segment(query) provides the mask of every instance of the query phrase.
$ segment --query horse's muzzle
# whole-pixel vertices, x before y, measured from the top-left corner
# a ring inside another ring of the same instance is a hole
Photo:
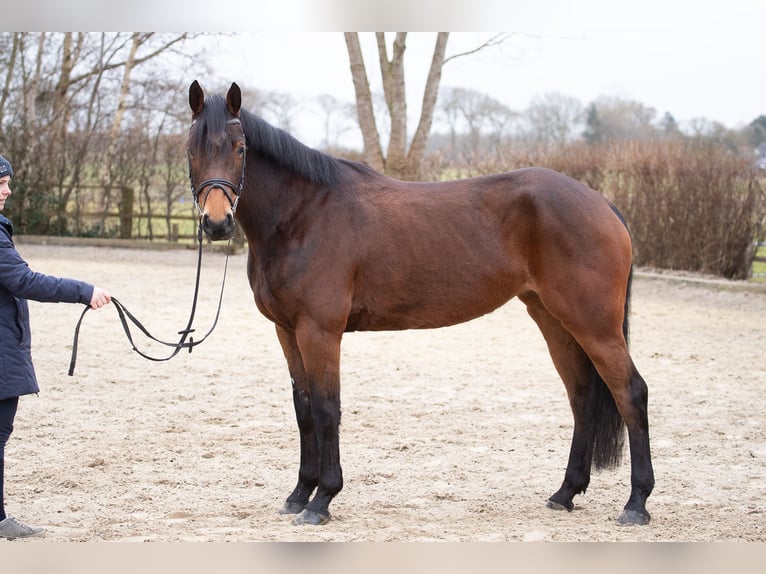
[[[202,228],[207,237],[212,241],[227,240],[231,238],[234,232],[235,224],[233,213],[227,213],[225,217],[221,220],[213,220],[206,214],[202,214]]]

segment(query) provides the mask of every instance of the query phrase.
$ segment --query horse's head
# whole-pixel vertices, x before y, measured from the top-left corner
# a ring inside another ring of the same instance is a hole
[[[234,82],[229,89],[224,103],[222,98],[215,96],[206,103],[203,91],[196,79],[189,88],[189,102],[193,115],[187,146],[191,187],[193,196],[200,215],[202,228],[210,240],[230,239],[234,230],[234,216],[244,181],[246,149],[246,139],[239,117],[241,102],[240,88]]]

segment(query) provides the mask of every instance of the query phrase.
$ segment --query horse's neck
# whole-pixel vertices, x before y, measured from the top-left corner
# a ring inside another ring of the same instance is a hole
[[[248,238],[248,241],[263,244],[273,239],[275,233],[283,233],[295,227],[297,221],[303,219],[302,214],[312,209],[327,191],[316,185],[296,177],[291,184],[285,185],[285,174],[272,167],[262,170],[258,168],[258,176],[246,180],[237,212],[237,220]]]

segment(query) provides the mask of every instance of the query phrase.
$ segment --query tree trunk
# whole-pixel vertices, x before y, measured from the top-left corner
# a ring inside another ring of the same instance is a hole
[[[365,161],[373,167],[399,179],[418,179],[434,114],[449,33],[438,33],[424,93],[419,124],[408,150],[406,87],[404,73],[404,58],[407,34],[402,32],[396,34],[390,59],[384,33],[378,32],[376,38],[384,94],[390,118],[390,135],[386,157],[383,156],[379,133],[377,129],[369,86],[357,33],[345,33],[356,98],[358,118],[363,137]]]
[[[21,41],[22,33],[14,32],[10,54],[8,58],[6,73],[2,90],[0,94],[0,126],[2,126],[6,102],[10,93],[10,87],[18,54]]]
[[[385,99],[389,111],[390,123],[390,136],[385,161],[386,173],[394,177],[401,178],[406,170],[407,132],[407,108],[404,71],[404,54],[406,47],[406,39],[407,33],[397,32],[393,47],[393,54],[389,61],[386,47],[384,33],[378,32],[376,35],[381,73]]]
[[[67,142],[68,125],[72,112],[69,95],[69,91],[73,69],[79,57],[79,50],[81,46],[81,35],[75,44],[72,32],[65,32],[62,44],[62,61],[59,76],[53,92],[53,110],[50,133],[51,150],[57,148],[62,150],[52,165],[52,175],[48,183],[58,190],[58,202],[55,226],[57,233],[64,234],[67,228],[67,204],[73,190],[70,183],[68,189],[65,185],[65,175],[68,171],[69,157]],[[44,39],[41,35],[39,58],[42,58],[42,52]],[[40,70],[40,60],[37,65]]]
[[[420,175],[420,170],[432,124],[435,110],[449,33],[443,32],[437,34],[436,43],[424,93],[423,101],[420,119],[407,156],[405,176],[409,179],[418,179]]]
[[[362,133],[364,146],[364,158],[368,165],[379,171],[385,171],[385,162],[373,110],[372,99],[361,49],[359,42],[358,33],[350,32],[344,34],[348,52],[351,72],[356,96],[356,102],[358,119]]]
[[[140,33],[133,33],[131,39],[131,46],[128,57],[124,66],[122,82],[118,99],[118,103],[109,134],[107,155],[102,179],[104,187],[104,194],[101,208],[103,214],[99,222],[103,230],[105,223],[106,215],[110,208],[112,200],[112,190],[118,183],[114,181],[113,170],[114,160],[117,154],[117,142],[120,135],[120,129],[127,105],[127,99],[130,89],[130,77],[135,65],[137,50],[144,40]]]

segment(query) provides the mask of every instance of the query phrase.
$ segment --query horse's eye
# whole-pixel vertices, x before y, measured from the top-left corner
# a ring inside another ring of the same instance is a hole
[[[245,146],[242,146],[238,148],[237,153],[238,157],[242,158],[245,154]]]

